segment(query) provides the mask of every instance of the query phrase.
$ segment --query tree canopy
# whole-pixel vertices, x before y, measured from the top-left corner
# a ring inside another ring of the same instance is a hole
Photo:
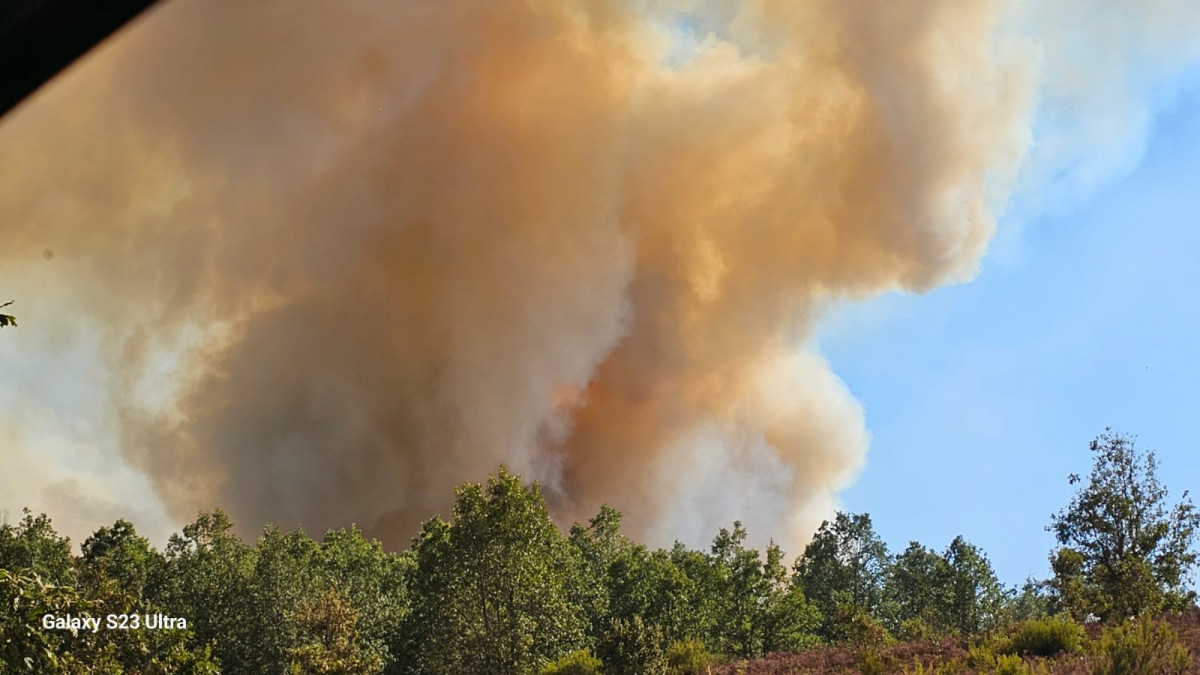
[[[502,468],[485,482],[460,485],[449,517],[428,519],[408,550],[391,553],[355,527],[328,532],[319,539],[267,525],[255,542],[243,542],[222,510],[202,513],[157,549],[125,519],[100,528],[84,540],[77,554],[47,516],[26,510],[16,523],[0,522],[0,672],[121,673],[480,673],[516,674],[588,672],[627,673],[693,672],[712,657],[749,659],[827,644],[872,648],[893,639],[976,638],[1018,619],[1038,619],[1060,608],[1110,619],[1194,602],[1189,583],[1197,516],[1187,497],[1170,507],[1152,453],[1137,453],[1127,438],[1107,433],[1093,442],[1094,469],[1070,503],[1053,521],[1061,546],[1053,557],[1055,577],[1048,583],[1029,579],[1020,590],[1001,586],[985,553],[959,535],[940,552],[915,541],[897,555],[889,553],[868,515],[840,512],[823,524],[789,569],[787,553],[773,541],[757,549],[740,521],[719,529],[706,548],[650,548],[621,533],[621,513],[608,505],[564,534],[551,519],[539,487]],[[164,630],[50,631],[38,623],[45,614],[182,616],[188,625]]]
[[[1060,547],[1052,554],[1053,586],[1065,605],[1079,618],[1091,615],[1102,619],[1126,617],[1168,608],[1179,608],[1196,601],[1188,576],[1198,561],[1194,549],[1200,517],[1185,490],[1177,503],[1170,505],[1167,490],[1156,477],[1159,465],[1154,452],[1137,450],[1134,438],[1107,429],[1088,446],[1093,458],[1092,470],[1086,479],[1072,473],[1069,483],[1080,486],[1066,507],[1054,515],[1047,530],[1053,532]]]

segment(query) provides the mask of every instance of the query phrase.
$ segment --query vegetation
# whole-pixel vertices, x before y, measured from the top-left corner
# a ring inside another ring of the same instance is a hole
[[[1083,627],[1066,617],[1061,616],[1029,620],[1020,624],[1006,642],[1005,653],[1020,655],[1052,656],[1065,652],[1076,652],[1082,644],[1085,636]]]
[[[602,664],[600,660],[594,657],[587,650],[582,650],[573,653],[542,669],[540,675],[600,675]]]
[[[1052,555],[1055,577],[1047,582],[1030,579],[1019,589],[1003,589],[984,553],[959,536],[938,552],[915,541],[897,555],[889,553],[866,514],[839,513],[821,528],[789,569],[785,552],[772,541],[761,550],[748,546],[749,534],[740,522],[719,530],[708,549],[648,549],[621,534],[621,513],[607,506],[564,536],[550,519],[540,489],[503,469],[485,483],[460,486],[451,517],[428,520],[408,551],[391,553],[356,529],[328,532],[320,540],[268,526],[254,543],[241,540],[222,511],[201,514],[157,550],[124,519],[98,530],[74,552],[47,517],[26,511],[19,522],[0,524],[0,673],[459,673],[652,674],[807,672],[1016,673],[1063,672],[1136,673],[1195,672],[1200,619],[1187,578],[1195,560],[1196,513],[1187,499],[1168,509],[1152,454],[1138,454],[1127,438],[1106,432],[1091,445],[1096,460],[1087,482],[1051,525],[1062,547]],[[168,616],[187,620],[160,630],[45,628],[47,614],[57,617]]]
[[[1127,620],[1105,630],[1095,648],[1098,656],[1095,673],[1101,675],[1182,675],[1192,671],[1192,657],[1181,641],[1177,632],[1161,620],[1147,618],[1135,621]]]
[[[1075,474],[1070,477],[1071,484],[1084,483],[1066,508],[1054,516],[1050,529],[1061,546],[1052,556],[1053,586],[1064,605],[1081,621],[1089,616],[1117,620],[1150,612],[1181,609],[1195,602],[1196,593],[1187,586],[1189,573],[1198,561],[1193,547],[1200,518],[1186,491],[1172,508],[1167,505],[1168,490],[1156,480],[1158,463],[1153,452],[1137,451],[1133,438],[1107,430],[1090,444],[1094,464],[1086,482]]]
[[[14,328],[17,324],[15,317],[11,315],[0,313],[0,327],[14,326]],[[14,303],[14,301],[9,301],[0,305],[0,309],[6,308]]]

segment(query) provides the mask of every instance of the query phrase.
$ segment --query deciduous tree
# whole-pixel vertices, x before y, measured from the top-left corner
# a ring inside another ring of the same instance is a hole
[[[832,639],[837,616],[855,608],[876,619],[881,616],[883,599],[883,581],[889,560],[886,546],[874,531],[869,515],[838,512],[833,522],[825,521],[794,566],[794,579],[809,600],[814,603],[824,618],[820,632],[823,637]]]
[[[470,483],[458,489],[451,523],[436,518],[426,523],[415,545],[416,569],[413,575],[414,612],[409,617],[413,628],[411,645],[419,658],[411,668],[417,672],[518,674],[535,671],[560,657],[585,646],[584,618],[580,609],[569,602],[569,581],[577,572],[578,560],[548,515],[539,486],[522,487],[519,477],[502,468],[485,486]]]
[[[1180,607],[1195,600],[1188,575],[1198,560],[1194,548],[1200,516],[1185,491],[1177,504],[1169,505],[1167,489],[1157,479],[1158,462],[1153,452],[1137,450],[1133,438],[1108,429],[1089,444],[1093,459],[1092,472],[1085,478],[1072,474],[1068,482],[1080,485],[1067,507],[1052,516],[1051,530],[1061,546],[1050,556],[1055,575],[1052,584],[1066,606],[1080,619],[1090,614],[1105,619],[1126,617],[1167,608]]]

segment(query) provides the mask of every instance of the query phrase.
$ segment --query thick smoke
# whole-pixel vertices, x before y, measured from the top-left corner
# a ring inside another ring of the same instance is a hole
[[[1052,62],[1023,5],[955,0],[850,0],[664,3],[523,1],[375,2],[172,0],[98,51],[0,124],[0,218],[4,291],[27,305],[19,332],[5,333],[4,367],[32,372],[87,343],[101,345],[79,374],[80,413],[150,485],[175,520],[219,504],[250,530],[267,521],[319,530],[353,521],[402,546],[421,519],[446,507],[456,483],[478,479],[501,463],[543,482],[560,518],[583,519],[606,500],[626,512],[634,534],[696,541],[738,516],[758,533],[805,539],[862,463],[869,442],[861,409],[808,342],[815,319],[827,303],[901,289],[920,291],[972,276],[1028,155],[1038,97]],[[84,484],[79,498],[122,504],[135,478],[85,486],[89,475],[39,474],[29,448],[48,443],[32,432],[0,437],[30,473],[0,480],[6,495],[20,483]]]

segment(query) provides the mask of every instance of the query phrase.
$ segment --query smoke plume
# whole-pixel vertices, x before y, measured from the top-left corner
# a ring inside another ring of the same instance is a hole
[[[582,519],[607,500],[626,513],[631,532],[655,540],[700,540],[738,516],[758,533],[804,541],[860,467],[869,443],[862,410],[809,342],[822,307],[893,290],[921,291],[972,277],[1015,187],[1076,156],[1058,146],[1036,168],[1027,163],[1039,102],[1069,107],[1076,101],[1053,49],[1058,28],[1021,3],[958,0],[685,2],[528,0],[428,2],[269,0],[251,3],[172,0],[123,32],[0,124],[0,290],[19,299],[21,328],[4,334],[4,370],[21,372],[20,387],[44,387],[27,416],[8,408],[3,452],[28,470],[0,477],[3,493],[44,482],[58,497],[164,511],[177,523],[202,508],[225,506],[250,531],[267,521],[319,531],[353,521],[402,546],[421,520],[446,507],[458,482],[479,479],[501,463],[542,482],[560,519]],[[82,470],[65,453],[32,460],[38,448],[79,447],[93,448]],[[1163,26],[1197,12],[1176,2]],[[57,418],[76,440],[53,440]],[[1156,27],[1147,24],[1137,40],[1154,43]],[[1166,78],[1184,66],[1171,62],[1155,72]],[[49,416],[41,432],[21,425]]]

